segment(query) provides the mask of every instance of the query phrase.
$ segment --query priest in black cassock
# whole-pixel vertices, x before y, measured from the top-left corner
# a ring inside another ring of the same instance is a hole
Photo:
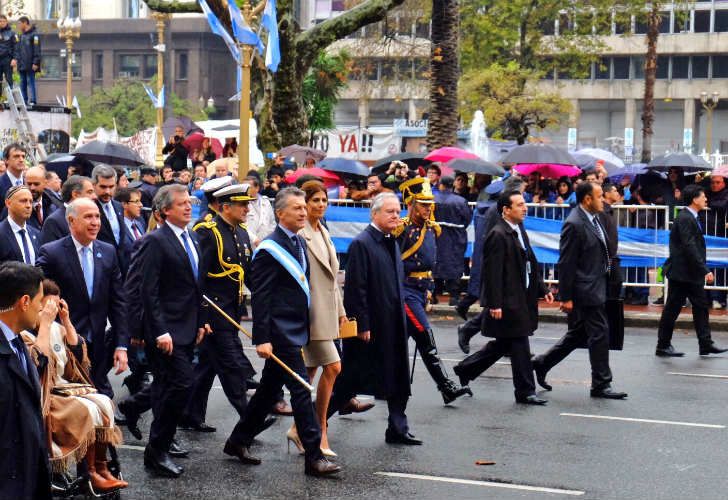
[[[398,198],[392,193],[382,193],[374,198],[371,209],[372,223],[353,240],[349,248],[344,291],[344,303],[347,314],[357,320],[358,337],[343,340],[342,372],[337,379],[329,407],[329,416],[334,414],[358,393],[371,394],[378,398],[387,400],[389,415],[385,441],[391,444],[419,445],[423,442],[410,433],[405,412],[410,393],[408,351],[403,292],[404,272],[399,249],[391,233],[400,223],[400,206]]]

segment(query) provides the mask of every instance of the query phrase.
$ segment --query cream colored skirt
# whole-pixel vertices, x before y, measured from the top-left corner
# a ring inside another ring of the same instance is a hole
[[[311,368],[328,365],[340,361],[340,357],[333,340],[311,340],[309,344],[303,347],[303,356],[306,368]]]

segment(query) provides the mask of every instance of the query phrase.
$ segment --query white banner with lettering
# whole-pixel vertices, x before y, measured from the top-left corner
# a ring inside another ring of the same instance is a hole
[[[392,127],[370,127],[366,128],[354,127],[347,129],[342,128],[335,130],[320,131],[314,134],[310,146],[323,151],[327,153],[327,157],[341,157],[366,161],[374,161],[400,152],[401,138],[394,135]]]
[[[147,165],[154,165],[156,153],[156,128],[152,127],[138,132],[130,137],[121,137],[116,130],[107,130],[100,127],[94,131],[87,133],[82,130],[78,138],[77,147],[80,147],[88,143],[96,140],[108,142],[116,142],[128,146],[140,155]]]

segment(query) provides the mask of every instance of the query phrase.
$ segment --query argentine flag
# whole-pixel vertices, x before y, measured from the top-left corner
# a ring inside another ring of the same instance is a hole
[[[280,62],[280,55],[276,5],[276,0],[267,0],[264,11],[262,15],[261,24],[268,32],[268,37],[266,49],[265,60],[266,68],[275,73]]]
[[[245,20],[234,0],[228,0],[228,7],[234,34],[238,42],[243,44],[255,46],[260,54],[262,55],[263,51],[263,46],[262,42],[258,36],[250,27]]]
[[[210,9],[205,0],[198,0],[198,3],[207,20],[212,32],[221,37],[227,46],[236,61],[240,62],[240,52],[234,41],[228,32],[224,28],[217,17],[215,15]],[[232,3],[235,0],[231,0]]]

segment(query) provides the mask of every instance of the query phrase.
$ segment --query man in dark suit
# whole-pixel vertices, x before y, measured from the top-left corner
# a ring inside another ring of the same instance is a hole
[[[32,211],[32,194],[26,185],[12,187],[6,194],[5,205],[8,217],[0,223],[0,262],[11,260],[25,263],[34,266],[39,247],[39,232],[27,223]]]
[[[113,391],[108,379],[109,361],[113,358],[113,364],[118,375],[127,369],[128,333],[126,319],[127,302],[122,279],[114,249],[110,245],[97,240],[100,224],[100,214],[94,202],[84,198],[73,201],[65,210],[71,235],[42,246],[36,264],[44,271],[45,277],[54,280],[60,287],[62,296],[69,305],[72,323],[87,343],[91,362],[90,376],[99,391],[113,398]],[[114,334],[110,339],[105,338],[107,317],[112,325]],[[113,357],[107,346],[109,340],[113,351]]]
[[[124,221],[124,213],[122,204],[112,199],[116,188],[117,175],[115,170],[107,165],[100,164],[93,168],[91,177],[96,195],[96,202],[101,215],[101,228],[98,236],[99,240],[110,244],[115,248],[123,277],[126,275],[132,250],[133,240]]]
[[[83,197],[91,199],[95,199],[95,192],[90,178],[77,175],[72,175],[64,183],[61,190],[62,200],[64,205],[55,210],[44,222],[40,235],[41,245],[61,239],[69,234],[68,225],[65,214],[65,207],[75,199]]]
[[[357,320],[358,336],[343,341],[342,371],[336,382],[329,407],[329,416],[340,410],[358,393],[371,394],[378,398],[387,400],[389,414],[385,440],[389,444],[421,445],[422,441],[410,432],[405,412],[410,393],[410,381],[408,353],[408,340],[405,315],[404,269],[399,248],[392,233],[399,226],[400,205],[397,196],[392,193],[381,193],[373,199],[371,211],[371,224],[355,238],[349,248],[344,295],[344,305],[348,315]]]
[[[265,427],[266,418],[284,383],[290,391],[295,423],[305,450],[305,474],[323,476],[337,473],[342,469],[326,459],[320,449],[321,433],[309,391],[270,358],[273,353],[306,381],[307,377],[301,347],[309,342],[309,312],[310,292],[308,286],[308,266],[304,240],[296,234],[306,225],[306,205],[304,192],[297,188],[286,188],[277,193],[275,206],[279,224],[274,232],[260,244],[254,256],[251,268],[253,323],[253,343],[259,356],[266,359],[259,386],[246,409],[245,415],[235,427],[224,448],[224,453],[239,458],[240,462],[256,465],[261,461],[250,454],[249,448],[253,440]]]
[[[46,218],[51,215],[54,211],[63,206],[62,202],[54,196],[47,194],[46,189],[45,170],[40,167],[31,167],[25,173],[25,183],[30,189],[33,195],[33,209],[31,217],[28,223],[40,231]]]
[[[35,329],[38,324],[43,308],[41,301],[43,296],[41,271],[36,268],[16,262],[0,263],[0,409],[0,440],[6,448],[0,460],[0,499],[50,499],[50,472],[41,405],[41,391],[37,371],[23,342],[18,335],[21,331]],[[46,321],[52,321],[56,316],[51,305],[44,314]]]
[[[4,201],[6,193],[11,187],[24,184],[24,174],[26,167],[25,161],[26,155],[25,147],[17,143],[7,145],[3,152],[3,156],[6,166],[6,172],[0,178],[0,201]]]
[[[602,185],[603,193],[603,211],[598,214],[599,220],[605,232],[610,259],[610,272],[608,280],[608,288],[607,295],[608,299],[619,299],[623,281],[621,269],[621,261],[618,255],[618,226],[617,215],[611,205],[619,203],[620,199],[619,187],[610,183],[606,183]]]
[[[520,191],[507,191],[498,199],[498,210],[502,215],[488,235],[484,244],[487,250],[483,252],[483,270],[481,282],[481,305],[488,311],[484,318],[483,335],[494,338],[479,351],[469,356],[453,368],[460,379],[461,385],[466,385],[506,354],[510,355],[516,401],[523,404],[544,405],[547,401],[535,395],[535,384],[528,337],[538,328],[538,299],[543,296],[548,304],[553,302],[553,296],[543,282],[539,272],[538,263],[523,225],[528,208]]]
[[[597,216],[603,209],[602,189],[599,184],[587,181],[579,185],[576,190],[577,207],[572,210],[562,228],[560,240],[559,269],[559,290],[562,311],[571,315],[567,333],[547,352],[532,359],[538,383],[549,391],[552,387],[546,383],[546,373],[583,343],[588,344],[592,373],[591,396],[596,398],[623,399],[627,397],[626,393],[611,389],[612,374],[609,365],[609,330],[605,307],[607,296],[607,281],[610,270],[610,258],[606,233]]]
[[[704,188],[698,185],[687,185],[682,192],[682,198],[686,206],[675,219],[670,233],[669,246],[670,255],[664,265],[665,276],[669,279],[668,294],[658,328],[658,339],[656,355],[664,357],[679,357],[685,354],[675,350],[671,343],[674,326],[686,298],[690,299],[694,324],[699,344],[699,352],[701,356],[726,352],[728,349],[717,347],[712,341],[709,320],[709,296],[704,288],[705,283],[710,284],[714,282],[714,274],[707,268],[706,257],[706,247],[702,228],[698,218],[701,211],[707,208],[708,204]]]
[[[141,183],[139,187],[142,194],[141,199],[144,207],[151,208],[154,197],[159,188],[156,184],[158,175],[157,169],[153,167],[143,167],[140,169]]]
[[[200,341],[205,331],[199,309],[202,301],[198,275],[200,250],[196,237],[185,229],[191,220],[191,201],[186,187],[178,184],[161,187],[154,200],[164,221],[160,228],[143,237],[135,256],[139,269],[138,289],[143,300],[140,313],[147,323],[145,343],[147,356],[154,376],[152,387],[152,407],[154,419],[151,425],[149,441],[144,454],[145,466],[161,475],[174,478],[179,477],[183,471],[172,459],[169,452],[193,382],[192,358],[196,339]],[[186,456],[186,450],[179,450],[178,456]]]

